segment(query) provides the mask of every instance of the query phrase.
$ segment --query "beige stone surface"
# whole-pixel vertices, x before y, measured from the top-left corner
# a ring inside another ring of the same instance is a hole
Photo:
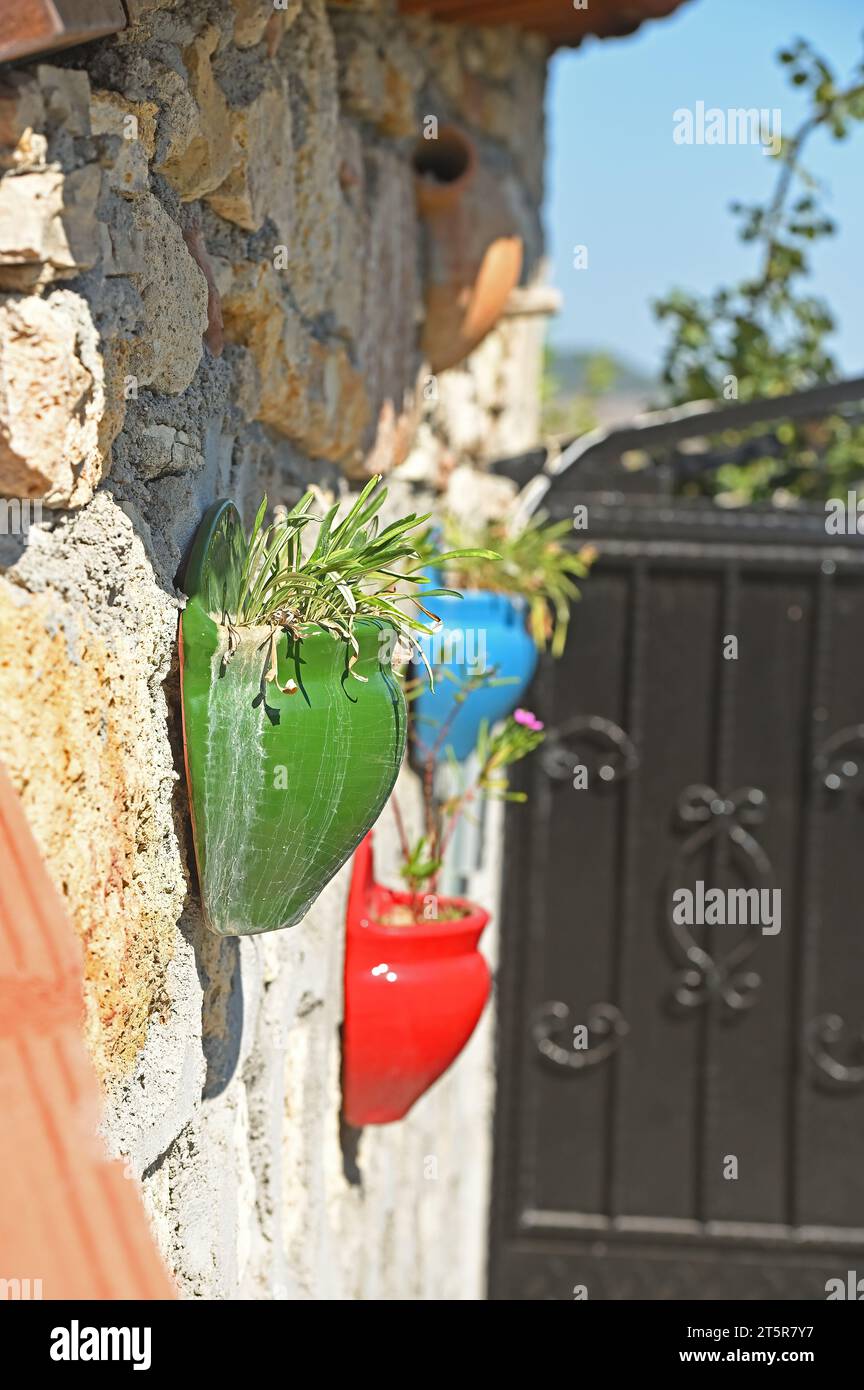
[[[219,44],[220,34],[215,25],[209,25],[182,53],[189,80],[188,91],[176,74],[164,73],[163,82],[169,92],[173,87],[176,98],[163,108],[163,118],[169,123],[170,141],[167,154],[159,168],[185,202],[199,198],[219,187],[230,172],[234,156],[230,115],[227,102],[213,75],[211,59]]]
[[[234,42],[240,50],[255,46],[263,40],[274,19],[278,22],[280,34],[287,29],[300,12],[303,0],[279,0],[279,7],[274,10],[274,0],[231,0],[236,14],[233,31]]]
[[[71,278],[97,264],[101,243],[96,213],[102,186],[101,168],[95,162],[82,162],[66,168],[48,160],[48,135],[53,132],[85,140],[90,134],[90,83],[86,72],[41,64],[32,72],[12,72],[0,82],[0,169],[6,170],[0,178],[0,290],[39,289],[54,280]]]
[[[339,110],[335,48],[323,0],[308,0],[290,33],[291,59],[304,94],[302,132],[295,131],[293,235],[291,241],[291,289],[300,311],[310,317],[326,312],[330,307],[337,248],[337,233],[340,186]]]
[[[260,380],[259,419],[305,448],[314,457],[336,460],[353,460],[359,450],[370,412],[363,379],[353,366],[340,342],[324,343],[313,337],[283,295],[279,272],[267,263],[247,263],[240,265],[222,302],[226,339],[250,349]]]
[[[25,289],[48,283],[55,278],[69,278],[97,263],[100,245],[96,212],[101,183],[101,170],[94,163],[66,173],[51,167],[20,172],[8,172],[0,178],[0,289]]]
[[[70,67],[58,67],[40,63],[35,70],[43,97],[47,124],[71,136],[85,137],[90,135],[90,86],[88,74],[83,70]]]
[[[202,337],[208,325],[208,292],[205,277],[190,254],[179,228],[152,194],[142,194],[132,204],[134,226],[140,238],[139,267],[130,277],[140,290],[145,312],[145,326],[133,342],[129,368],[142,385],[151,385],[160,390],[173,393],[184,391],[192,380],[202,354]]]
[[[357,341],[362,334],[368,257],[369,225],[363,142],[356,124],[342,118],[339,127],[338,141],[341,154],[339,177],[341,196],[338,202],[332,305],[337,331],[350,341]]]
[[[109,184],[121,194],[131,196],[149,190],[149,160],[154,152],[156,107],[153,102],[131,103],[115,93],[107,91],[94,91],[91,95],[91,122],[93,134],[117,136],[121,141],[109,175]]]
[[[104,371],[87,302],[70,291],[56,291],[45,300],[32,296],[7,298],[0,306],[0,490],[6,495],[44,499],[50,506],[76,506],[88,501],[101,475],[104,459],[98,430],[105,410]]]
[[[402,137],[418,134],[420,129],[416,107],[418,90],[423,74],[422,64],[410,46],[403,41],[391,41],[384,45],[374,40],[351,41],[340,65],[339,89],[344,109],[376,126],[384,135]]]
[[[114,551],[113,570],[103,576],[104,585],[122,586],[129,611],[147,619],[136,633],[116,631],[110,644],[88,625],[80,591],[31,593],[0,578],[0,625],[5,636],[0,651],[0,755],[21,795],[28,819],[84,945],[88,1043],[100,1071],[105,1078],[123,1073],[133,1064],[151,1025],[171,1007],[164,990],[167,969],[175,948],[176,922],[185,889],[177,852],[166,858],[163,849],[174,775],[166,748],[154,745],[151,728],[164,703],[158,683],[166,673],[175,614],[143,567],[141,548],[106,498],[101,509],[89,509],[63,538],[66,547],[104,546],[107,538],[125,543]],[[91,570],[89,597],[100,582]]]
[[[138,437],[139,467],[142,477],[149,479],[165,474],[197,469],[203,462],[199,441],[186,432],[164,424],[152,423]]]
[[[367,199],[366,254],[363,263],[363,302],[361,322],[356,338],[359,369],[364,379],[377,423],[376,432],[367,439],[368,454],[364,462],[365,471],[389,473],[407,454],[423,403],[415,387],[420,364],[417,337],[421,290],[417,256],[419,234],[412,172],[403,159],[391,151],[376,151],[365,160],[375,188],[374,198]]]
[[[290,101],[287,89],[281,86],[265,89],[248,107],[230,111],[230,125],[235,154],[235,162],[227,178],[207,199],[211,207],[222,217],[249,231],[258,231],[267,216],[273,221],[281,242],[287,244],[291,238],[293,194],[292,175],[292,126]]]

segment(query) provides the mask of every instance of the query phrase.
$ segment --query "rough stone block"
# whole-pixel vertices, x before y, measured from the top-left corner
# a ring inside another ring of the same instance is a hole
[[[371,123],[385,135],[398,138],[418,133],[419,129],[416,106],[417,93],[422,79],[422,68],[411,48],[397,37],[383,46],[378,35],[368,37],[352,29],[339,44],[340,63],[339,88],[344,108],[351,113]]]
[[[302,313],[312,318],[330,309],[337,248],[338,205],[341,194],[339,182],[339,111],[335,48],[323,0],[309,0],[291,30],[292,69],[302,78],[296,100],[293,218],[293,232],[290,246],[292,294]]]
[[[20,173],[7,172],[0,180],[0,288],[11,290],[33,288],[57,278],[69,278],[94,265],[99,255],[100,241],[96,210],[101,184],[101,171],[97,165],[86,165],[65,175],[60,170],[51,167]]]
[[[55,507],[80,505],[89,500],[102,472],[104,459],[98,430],[105,410],[104,371],[98,348],[98,336],[85,300],[69,291],[57,290],[47,300],[32,296],[8,299],[0,307],[0,491],[9,496],[40,498]]]
[[[275,20],[278,26],[280,37],[301,11],[302,0],[280,0],[279,8],[274,10],[274,0],[231,0],[236,13],[233,32],[234,42],[239,49],[254,47],[272,32]]]
[[[119,140],[109,174],[109,185],[121,194],[129,196],[149,190],[148,144],[152,155],[153,118],[143,111],[144,103],[134,104],[111,92],[98,91],[91,95],[91,119],[93,134],[114,136]]]
[[[351,363],[344,346],[337,341],[325,343],[311,336],[297,313],[283,296],[278,274],[269,263],[246,263],[240,266],[222,303],[227,340],[249,348],[260,375],[261,389],[258,418],[308,451],[312,456],[332,460],[353,460],[360,448],[369,417],[369,405],[363,379]]]
[[[133,342],[129,368],[141,385],[151,385],[160,390],[172,393],[184,392],[193,378],[202,354],[202,337],[208,325],[208,291],[206,279],[190,254],[180,230],[152,194],[143,194],[132,201],[133,223],[141,238],[140,268],[130,276],[141,294],[145,316],[145,326]]]
[[[163,89],[168,100],[163,107],[163,117],[169,132],[167,155],[158,168],[185,201],[195,200],[217,189],[230,172],[235,157],[228,104],[213,75],[211,59],[219,44],[220,36],[217,28],[212,24],[183,51],[183,60],[189,76],[189,90],[176,75],[167,70],[163,75]]]
[[[152,424],[140,432],[136,464],[136,470],[141,477],[148,479],[197,469],[203,465],[203,456],[197,441],[184,431],[162,424]]]
[[[127,1075],[107,1078],[102,1130],[111,1154],[127,1159],[133,1177],[138,1178],[162,1156],[198,1112],[206,1076],[206,1065],[202,1044],[202,1009],[193,933],[177,932],[173,956],[165,969],[163,990],[171,1006],[162,1008],[151,1018],[142,1049]]]
[[[43,96],[47,126],[75,137],[85,137],[90,135],[90,86],[88,74],[81,69],[63,68],[40,64],[36,68],[37,77]]]
[[[257,231],[268,216],[275,224],[281,243],[290,244],[293,191],[291,179],[292,147],[291,109],[287,91],[280,87],[266,89],[247,107],[231,111],[231,128],[236,160],[227,178],[207,199],[214,212],[248,231]]]
[[[31,530],[26,557],[16,566],[16,586],[0,580],[0,608],[4,640],[0,654],[0,756],[21,793],[27,815],[52,876],[66,900],[84,949],[88,1044],[101,1075],[118,1077],[132,1070],[154,1019],[167,1018],[172,1004],[165,985],[185,889],[170,811],[175,775],[165,734],[165,704],[161,687],[176,626],[176,608],[156,584],[128,520],[104,492],[55,534]],[[100,632],[85,615],[92,614],[103,626]]]

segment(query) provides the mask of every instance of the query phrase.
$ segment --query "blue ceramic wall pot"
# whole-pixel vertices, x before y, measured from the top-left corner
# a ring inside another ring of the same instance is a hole
[[[421,694],[411,703],[418,737],[427,748],[434,746],[446,721],[454,716],[440,749],[440,759],[446,758],[448,746],[460,762],[468,758],[475,748],[480,726],[485,718],[491,726],[508,716],[519,704],[534,675],[538,659],[536,646],[526,629],[526,612],[523,600],[484,590],[467,590],[461,598],[443,596],[430,600],[430,605],[442,620],[442,626],[434,635],[420,640],[435,677],[434,693],[428,686],[428,676]],[[513,683],[481,687],[468,695],[458,712],[453,713],[459,686],[443,673],[449,672],[461,682],[478,669],[493,671],[496,678],[510,678]],[[421,666],[416,674],[426,676]],[[423,761],[422,745],[419,760]]]

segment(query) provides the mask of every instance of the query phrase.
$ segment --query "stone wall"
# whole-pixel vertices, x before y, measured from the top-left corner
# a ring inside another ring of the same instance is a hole
[[[459,122],[516,193],[529,283],[542,272],[539,221],[545,53],[541,44],[511,30],[478,31],[396,18],[388,0],[328,4],[317,0],[131,0],[132,26],[122,36],[5,70],[0,88],[0,489],[30,520],[0,534],[0,751],[85,946],[88,1043],[105,1088],[107,1141],[143,1188],[160,1247],[188,1297],[468,1298],[482,1296],[491,1088],[491,1011],[457,1065],[400,1125],[339,1137],[339,1036],[345,871],[293,931],[238,942],[211,937],[202,926],[195,891],[179,729],[176,641],[178,568],[205,505],[232,495],[249,518],[262,494],[290,503],[307,479],[338,493],[347,478],[398,467],[399,494],[466,484],[466,468],[533,443],[539,346],[536,321],[515,311],[464,365],[444,374],[432,393],[418,346],[423,314],[423,234],[416,215],[411,154],[426,115]],[[478,895],[494,907],[497,835],[491,833]],[[386,867],[394,835],[386,810],[377,837]]]

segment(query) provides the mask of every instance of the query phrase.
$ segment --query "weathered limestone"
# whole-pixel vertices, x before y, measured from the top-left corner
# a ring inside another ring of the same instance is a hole
[[[282,242],[290,242],[293,193],[291,180],[292,138],[291,108],[287,91],[280,86],[263,91],[249,106],[230,113],[230,128],[236,160],[228,176],[208,198],[209,204],[216,213],[248,231],[258,231],[267,216],[272,220]]]
[[[186,432],[165,424],[150,424],[140,435],[138,443],[139,448],[138,469],[141,476],[146,479],[152,479],[165,474],[197,469],[204,463],[198,442]]]
[[[182,563],[201,515],[217,496],[234,496],[249,524],[263,495],[290,504],[309,481],[335,496],[346,477],[394,469],[394,506],[417,509],[465,461],[480,465],[534,428],[530,393],[538,342],[509,321],[456,371],[435,380],[421,360],[423,232],[416,213],[411,150],[425,115],[468,124],[486,158],[523,200],[528,258],[538,257],[543,57],[524,36],[399,20],[391,0],[127,0],[131,26],[119,36],[0,77],[0,496],[44,501],[45,515],[23,535],[0,535],[0,757],[11,772],[52,874],[68,902],[87,957],[87,1040],[105,1085],[105,1141],[142,1183],[158,1244],[187,1297],[474,1298],[482,1295],[491,1092],[491,1012],[456,1066],[401,1124],[365,1132],[358,1153],[339,1139],[343,915],[350,869],[343,870],[295,930],[239,943],[209,937],[199,919],[184,781],[176,645]],[[506,486],[461,469],[455,483],[472,514],[498,505]],[[484,869],[471,891],[495,911],[497,834],[493,814]],[[381,876],[396,874],[394,827],[386,812],[375,832]],[[416,817],[416,782],[404,774],[400,804]]]
[[[87,162],[93,153],[84,147],[86,157],[66,166],[54,156],[51,144],[59,140],[69,150],[77,140],[87,141],[91,133],[87,73],[40,64],[32,71],[12,71],[0,78],[0,289],[35,289],[57,278],[68,278],[95,265],[98,254],[96,207],[102,187],[99,165]]]
[[[36,70],[43,97],[47,122],[50,127],[76,137],[86,137],[91,133],[89,104],[90,86],[86,72],[68,68],[39,64]]]
[[[327,347],[308,334],[300,317],[283,298],[278,272],[266,264],[246,263],[239,266],[222,304],[227,339],[249,348],[261,379],[257,418],[320,457],[338,461],[351,458],[358,449],[370,414],[362,377],[351,364],[344,346]]]
[[[165,990],[166,971],[175,949],[177,920],[186,888],[170,813],[176,775],[165,735],[165,701],[161,686],[171,660],[176,606],[156,587],[143,549],[126,518],[104,493],[53,538],[37,528],[31,531],[27,559],[16,569],[16,584],[0,579],[0,706],[0,756],[22,794],[25,809],[54,879],[62,891],[84,945],[88,1040],[99,1070],[107,1077],[128,1071],[145,1042],[152,1019],[171,1011]],[[103,613],[100,631],[88,617],[94,609]],[[121,606],[121,621],[107,617],[112,604]]]
[[[370,434],[362,464],[363,471],[388,473],[403,461],[411,445],[425,403],[418,377],[421,366],[415,331],[421,312],[421,288],[416,251],[419,236],[412,175],[395,153],[377,151],[365,160],[366,174],[375,190],[367,196],[367,254],[363,268],[362,321],[356,337],[358,361],[377,422],[374,435]]]
[[[96,208],[100,190],[101,173],[97,165],[87,165],[66,175],[54,168],[34,169],[0,178],[0,289],[30,289],[56,278],[68,278],[94,265],[98,256]]]
[[[144,326],[133,345],[129,368],[140,385],[149,385],[166,392],[181,392],[189,386],[201,357],[203,336],[208,324],[208,295],[206,279],[190,254],[178,226],[165,212],[155,197],[146,193],[132,203],[134,228],[139,235],[138,268],[130,277],[140,291],[144,312]]]
[[[105,463],[98,430],[105,410],[104,370],[87,301],[70,291],[56,290],[47,298],[10,296],[0,306],[0,487],[6,495],[44,499],[49,506],[77,506],[90,499]]]
[[[386,45],[381,43],[380,34],[367,39],[353,30],[340,47],[339,91],[345,110],[376,126],[385,136],[400,137],[418,135],[420,127],[416,109],[416,96],[423,74],[422,65],[414,51],[398,32]]]
[[[149,191],[149,161],[154,152],[156,107],[154,103],[131,103],[113,92],[95,91],[91,95],[91,127],[94,135],[106,135],[118,137],[117,154],[109,174],[109,185],[119,193],[130,196]]]
[[[301,312],[311,317],[328,311],[331,307],[336,258],[338,214],[340,195],[339,175],[340,153],[338,142],[339,116],[335,47],[323,0],[308,0],[290,33],[293,61],[302,77],[295,134],[293,235],[290,247],[291,292]]]
[[[233,155],[231,122],[227,102],[213,75],[211,59],[220,42],[219,30],[211,24],[182,54],[189,79],[189,90],[179,83],[178,99],[165,114],[170,123],[170,137],[167,155],[158,168],[185,201],[196,199],[218,188],[230,172]]]
[[[302,0],[280,0],[280,8],[274,10],[273,0],[230,0],[236,12],[233,31],[234,42],[239,50],[255,46],[268,37],[276,27],[279,37],[287,29],[300,12]]]

